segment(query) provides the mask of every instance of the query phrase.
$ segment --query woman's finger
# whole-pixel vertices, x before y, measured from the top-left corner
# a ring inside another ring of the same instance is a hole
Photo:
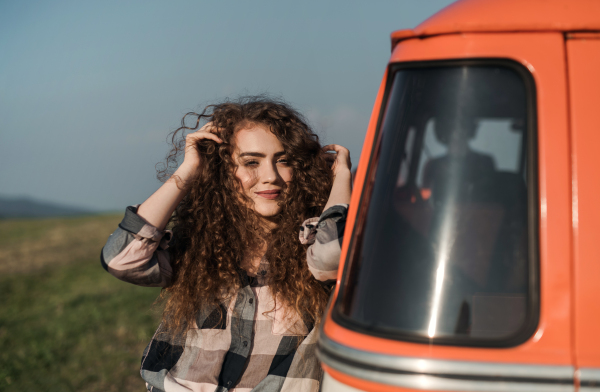
[[[208,123],[197,131],[194,132],[187,135],[186,138],[192,141],[196,141],[202,139],[210,139],[215,141],[219,143],[223,142],[221,138],[216,134],[217,128],[213,126],[206,127],[212,123]]]
[[[332,151],[336,153],[338,155],[349,155],[349,150],[342,146],[335,144],[331,144],[323,147],[323,152],[328,152]]]
[[[344,147],[334,144],[330,144],[325,146],[321,149],[325,152],[332,151],[338,152],[339,150],[344,148]]]
[[[214,122],[207,122],[205,125],[200,128],[197,132],[201,132],[218,133],[218,128],[212,123]]]
[[[343,159],[344,158],[349,157],[349,150],[342,146],[334,144],[331,144],[324,147],[323,146],[323,151],[327,154],[325,155],[330,155],[334,156],[339,159]],[[331,151],[335,152],[335,154],[330,154]]]
[[[211,133],[205,132],[201,132],[203,133],[196,133],[190,134],[186,136],[186,141],[187,143],[191,143],[196,142],[203,139],[209,139],[214,141],[218,143],[222,143],[223,141],[216,135]]]
[[[325,154],[325,158],[328,162],[332,162],[333,164],[332,168],[335,172],[342,167],[347,166],[350,170],[351,164],[349,150],[342,146],[335,144],[331,144],[323,147],[323,150]]]

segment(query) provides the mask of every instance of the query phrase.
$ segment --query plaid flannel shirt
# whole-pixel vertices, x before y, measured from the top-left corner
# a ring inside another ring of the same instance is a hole
[[[303,321],[300,315],[277,308],[272,312],[274,300],[268,287],[268,264],[262,261],[257,276],[249,276],[244,270],[239,269],[242,285],[237,294],[220,305],[221,309],[214,308],[199,310],[194,326],[180,340],[172,340],[160,325],[143,354],[141,372],[149,391],[240,392],[319,391],[322,374],[316,355],[317,329]],[[159,230],[137,215],[137,206],[127,207],[124,218],[115,232],[109,237],[101,255],[102,266],[110,273],[121,280],[141,286],[164,287],[171,283],[172,271],[169,260],[168,246],[172,232]],[[318,218],[310,218],[300,228],[300,242],[310,245],[307,251],[308,268],[317,280],[330,284],[336,279],[341,245],[348,205],[337,205],[328,209]]]

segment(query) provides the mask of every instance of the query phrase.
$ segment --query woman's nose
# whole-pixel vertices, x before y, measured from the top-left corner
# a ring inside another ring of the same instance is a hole
[[[272,183],[276,182],[279,178],[280,177],[275,162],[271,163],[267,163],[263,165],[263,169],[261,175],[261,181],[264,183]]]

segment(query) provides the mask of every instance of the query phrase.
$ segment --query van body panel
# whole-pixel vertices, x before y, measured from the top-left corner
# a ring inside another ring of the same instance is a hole
[[[575,34],[567,37],[566,44],[568,59],[568,65],[573,168],[573,206],[574,270],[574,331],[575,359],[578,367],[587,368],[600,368],[600,334],[597,329],[600,324],[600,304],[598,292],[600,273],[600,179],[598,159],[600,146],[600,34]]]
[[[512,59],[524,65],[532,74],[536,83],[538,136],[540,244],[541,305],[538,329],[527,342],[515,347],[502,349],[457,347],[419,344],[381,338],[352,331],[332,321],[330,308],[324,324],[324,332],[327,337],[346,346],[370,352],[428,358],[485,361],[503,363],[524,363],[566,365],[571,365],[571,325],[569,320],[571,312],[571,219],[570,170],[565,55],[563,35],[558,33],[509,33],[505,34],[458,34],[438,36],[425,39],[410,39],[399,42],[393,53],[389,63],[477,58]],[[357,173],[356,185],[349,214],[348,227],[354,226],[362,189],[370,159],[378,142],[373,140],[380,117],[379,111],[374,109]],[[354,232],[344,240],[338,283],[341,279],[351,237],[357,236]],[[383,84],[375,107],[381,109]]]
[[[452,33],[483,32],[531,32],[535,31],[546,32],[581,31],[600,30],[600,2],[593,0],[566,1],[562,0],[485,0],[462,0],[449,5],[413,29],[415,36],[427,36]]]

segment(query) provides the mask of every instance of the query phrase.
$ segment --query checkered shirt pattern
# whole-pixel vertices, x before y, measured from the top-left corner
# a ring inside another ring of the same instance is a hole
[[[263,259],[255,276],[250,276],[242,269],[238,269],[242,285],[236,294],[216,307],[199,310],[193,327],[181,339],[173,339],[160,325],[143,354],[141,372],[149,391],[242,392],[319,391],[322,372],[316,356],[317,328],[305,322],[301,316],[276,305],[268,286],[268,265]],[[101,253],[101,262],[106,270],[119,279],[141,286],[164,287],[171,283],[172,274],[168,248],[172,232],[159,230],[137,215],[137,206],[129,206],[118,228],[109,238]],[[335,282],[348,205],[337,205],[330,208],[319,217],[306,220],[300,228],[300,241],[308,245],[307,260],[309,269],[316,279],[327,285]]]

